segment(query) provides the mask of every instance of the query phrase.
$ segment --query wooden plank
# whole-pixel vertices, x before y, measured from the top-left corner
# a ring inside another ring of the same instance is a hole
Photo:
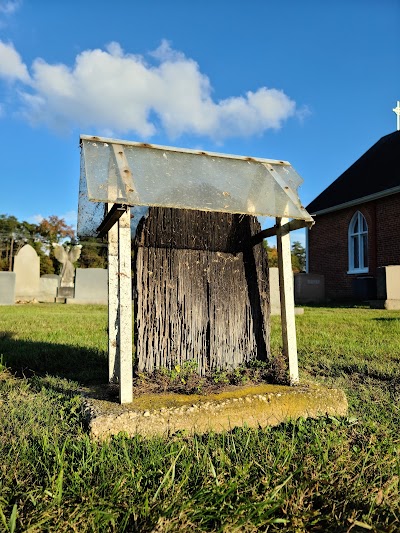
[[[127,199],[129,195],[129,198],[134,200],[135,203],[138,203],[139,199],[134,187],[133,179],[133,175],[128,162],[126,155],[124,151],[124,147],[120,144],[114,144],[113,142],[112,146],[119,173],[120,179],[120,184],[123,188],[119,190],[120,198]]]
[[[288,218],[276,218],[278,228],[277,235],[278,264],[280,289],[281,311],[281,321],[282,331],[283,351],[288,359],[290,380],[291,384],[298,383],[299,379],[298,369],[297,346],[295,322],[294,301],[293,276],[291,261],[290,235],[285,226],[288,222]]]
[[[265,239],[277,235],[277,226],[273,226],[273,227],[263,230],[256,234],[251,237],[251,243],[253,246],[260,243]],[[286,223],[284,227],[281,228],[281,232],[288,232],[300,229],[306,227],[311,227],[312,223],[308,221],[300,220],[291,220],[290,222]]]
[[[118,243],[118,249],[119,267],[118,276],[119,280],[118,295],[118,318],[119,340],[119,382],[120,386],[119,397],[120,403],[131,403],[133,399],[133,386],[132,382],[133,376],[132,345],[132,294],[131,271],[131,240],[130,217],[130,207],[127,210],[118,221],[118,230],[119,234]]]
[[[98,225],[97,231],[98,237],[102,237],[108,232],[110,228],[114,226],[117,221],[122,215],[126,210],[125,205],[108,203],[108,212],[99,226]]]
[[[196,360],[200,374],[204,375],[212,369],[231,369],[254,359],[266,360],[269,356],[269,306],[267,257],[262,245],[254,247],[249,246],[250,236],[261,229],[256,217],[173,209],[151,208],[137,235],[136,272],[137,306],[136,329],[136,354],[139,371],[145,370],[151,372],[160,367],[170,368],[187,360]]]

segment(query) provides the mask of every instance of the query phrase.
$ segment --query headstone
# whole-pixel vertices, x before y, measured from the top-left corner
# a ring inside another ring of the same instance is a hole
[[[0,274],[0,305],[13,305],[15,302],[15,294],[16,276],[15,272],[5,272],[1,271]]]
[[[63,301],[67,298],[74,298],[74,287],[65,287],[59,286],[57,292],[57,298],[58,298]]]
[[[370,303],[371,307],[392,310],[400,310],[400,265],[391,265],[389,266],[379,267],[377,270],[377,300],[372,300]]]
[[[270,297],[271,315],[280,315],[281,311],[280,302],[279,279],[279,272],[277,267],[269,267],[269,281]]]
[[[358,276],[352,279],[352,283],[353,295],[354,299],[358,301],[366,301],[375,300],[377,296],[377,288],[376,279],[372,276]]]
[[[68,304],[108,304],[108,273],[107,269],[95,268],[86,268],[88,269],[77,268],[75,278],[75,297],[66,299]]]
[[[280,295],[279,278],[279,271],[277,267],[269,267],[269,283],[270,297],[271,315],[280,315],[281,313]],[[295,315],[304,314],[304,309],[296,306],[295,311]]]
[[[38,300],[41,302],[54,302],[57,295],[57,291],[59,286],[60,280],[60,276],[56,274],[46,274],[41,276],[39,286],[39,295]]]
[[[400,300],[400,265],[391,265],[387,266],[381,267],[377,269],[377,298],[385,300]]]
[[[296,304],[307,304],[312,303],[317,304],[325,302],[325,280],[324,275],[318,274],[299,273],[294,275],[295,300]]]
[[[40,259],[33,247],[27,243],[19,251],[14,260],[14,271],[16,275],[16,292],[15,296],[17,301],[30,301],[38,298],[39,292],[40,268]]]

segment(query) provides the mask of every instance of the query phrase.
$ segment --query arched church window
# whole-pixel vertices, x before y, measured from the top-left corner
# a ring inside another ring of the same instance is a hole
[[[348,235],[349,257],[349,273],[357,273],[368,272],[368,226],[365,218],[361,212],[357,211],[352,218],[349,225]]]

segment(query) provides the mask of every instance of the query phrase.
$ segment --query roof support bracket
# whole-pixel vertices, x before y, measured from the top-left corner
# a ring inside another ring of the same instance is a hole
[[[104,218],[102,222],[97,229],[97,237],[101,237],[105,236],[108,232],[119,219],[127,210],[128,206],[121,204],[114,204]]]
[[[292,220],[282,225],[276,225],[270,228],[263,230],[251,237],[251,245],[254,246],[262,242],[266,238],[278,235],[282,236],[287,234],[291,231],[297,230],[306,227],[310,228],[313,224],[313,222],[302,220]]]

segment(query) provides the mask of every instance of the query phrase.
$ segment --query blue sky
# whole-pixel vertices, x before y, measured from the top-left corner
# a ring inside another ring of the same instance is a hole
[[[298,192],[305,206],[381,137],[396,130],[396,116],[392,111],[400,97],[400,2],[396,0],[250,0],[184,1],[178,0],[128,1],[102,1],[0,0],[0,214],[15,215],[18,219],[32,221],[55,214],[75,226],[78,196],[80,133],[290,161],[305,182]]]

